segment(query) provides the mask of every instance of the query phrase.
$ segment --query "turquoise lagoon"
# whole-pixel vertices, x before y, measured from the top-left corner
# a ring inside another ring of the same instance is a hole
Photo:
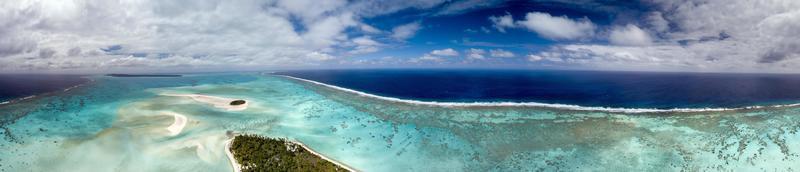
[[[97,76],[87,85],[67,91],[0,106],[0,171],[232,171],[231,165],[224,152],[224,142],[229,139],[229,133],[248,133],[287,138],[303,142],[319,152],[362,171],[729,171],[785,171],[800,170],[800,107],[794,106],[688,112],[681,111],[629,113],[590,108],[584,109],[537,106],[508,106],[498,105],[468,106],[388,100],[359,94],[282,76],[256,73],[189,75],[177,78],[116,78]],[[244,111],[229,111],[183,97],[162,96],[158,93],[190,93],[249,100],[250,106]],[[175,120],[172,113],[187,116],[187,124],[179,134],[171,134],[167,129]]]

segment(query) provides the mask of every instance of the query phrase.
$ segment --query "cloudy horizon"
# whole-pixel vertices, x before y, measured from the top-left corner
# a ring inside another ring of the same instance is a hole
[[[290,69],[367,68],[490,68],[660,71],[697,72],[735,72],[800,73],[800,1],[786,0],[740,1],[706,0],[578,1],[550,0],[519,1],[475,0],[453,1],[438,0],[418,1],[273,0],[223,1],[212,0],[188,1],[114,0],[110,1],[80,0],[57,1],[22,0],[0,2],[0,73],[73,73],[219,71]]]

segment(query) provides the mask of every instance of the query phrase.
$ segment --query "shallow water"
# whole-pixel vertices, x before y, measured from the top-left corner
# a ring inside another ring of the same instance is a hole
[[[362,171],[597,171],[616,170],[633,171],[724,170],[747,171],[787,171],[800,168],[800,135],[796,132],[800,126],[800,108],[792,107],[692,113],[651,113],[629,114],[594,111],[579,111],[541,107],[454,107],[416,104],[371,98],[315,84],[273,75],[247,74],[219,74],[215,75],[194,75],[177,78],[119,78],[97,77],[92,84],[63,93],[0,106],[1,130],[0,151],[0,171],[231,171],[223,150],[228,131],[294,139],[301,141],[321,153]],[[226,111],[188,98],[159,96],[158,93],[191,93],[249,100],[250,106],[244,111]],[[187,116],[187,124],[180,134],[172,135],[167,129],[174,121],[173,113]]]

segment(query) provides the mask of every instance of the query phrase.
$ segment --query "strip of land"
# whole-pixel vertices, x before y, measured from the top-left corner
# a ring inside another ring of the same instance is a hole
[[[196,101],[210,104],[217,108],[225,109],[229,111],[238,111],[247,109],[249,102],[244,100],[219,97],[206,95],[196,94],[175,94],[163,93],[162,96],[185,97],[190,98]],[[243,101],[241,104],[237,102]]]
[[[357,170],[322,155],[309,148],[304,144],[297,142],[284,139],[277,139],[253,135],[239,135],[230,140],[226,141],[226,153],[232,165],[235,172],[264,171],[329,171],[333,172],[344,171],[356,172]]]

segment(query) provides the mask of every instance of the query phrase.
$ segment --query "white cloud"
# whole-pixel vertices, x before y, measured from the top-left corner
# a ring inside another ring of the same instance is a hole
[[[307,58],[319,61],[325,61],[334,59],[335,57],[331,55],[325,53],[317,52],[312,52],[306,55]]]
[[[507,15],[499,16],[490,16],[489,19],[493,24],[493,27],[499,31],[505,33],[505,28],[511,28],[515,27],[515,25],[512,17],[511,14],[507,13],[505,14]]]
[[[444,57],[454,57],[459,55],[459,53],[453,49],[451,48],[445,48],[447,49],[434,50],[428,53],[426,53],[422,56],[417,58],[413,58],[409,60],[409,62],[414,63],[418,63],[427,61],[428,62],[442,62],[446,61]]]
[[[590,37],[594,35],[595,25],[586,18],[583,18],[575,20],[568,18],[565,16],[552,16],[548,13],[536,12],[530,12],[525,16],[525,20],[517,21],[518,24],[530,30],[535,32],[540,36],[548,39],[557,40],[572,40]]]
[[[392,29],[392,37],[399,40],[404,40],[413,37],[416,33],[421,27],[419,22],[413,22],[411,23],[410,23],[398,26]]]
[[[367,33],[374,34],[381,33],[382,31],[378,29],[367,24],[362,24],[364,23],[360,24],[360,30],[361,30]]]
[[[373,40],[371,37],[367,36],[361,36],[363,37],[359,37],[352,39],[352,41],[355,45],[354,49],[348,52],[351,54],[364,54],[369,53],[376,52],[380,50],[379,46],[383,46],[383,44]]]
[[[645,13],[639,24],[644,27],[625,26],[611,29],[608,40],[614,45],[561,44],[533,55],[543,57],[538,61],[566,66],[620,70],[655,70],[688,71],[739,72],[800,72],[800,21],[800,1],[786,0],[750,1],[704,1],[700,3],[693,0],[652,0],[655,11]]]
[[[349,10],[356,12],[359,16],[372,17],[379,15],[393,13],[401,10],[410,8],[415,9],[423,10],[432,8],[448,1],[446,0],[389,0],[387,1],[352,1],[353,3],[349,4]]]
[[[0,57],[0,63],[6,64],[2,71],[41,70],[54,70],[80,68],[99,71],[125,66],[162,66],[168,64],[179,66],[194,65],[229,66],[234,65],[302,65],[319,63],[314,60],[328,60],[336,56],[330,55],[333,46],[350,41],[344,31],[359,24],[352,12],[344,10],[346,1],[327,1],[323,2],[294,0],[268,2],[246,1],[113,1],[48,1],[28,0],[3,2],[0,6]],[[104,52],[100,50],[118,44],[119,50]],[[296,32],[295,24],[305,28],[304,32]],[[300,23],[291,23],[292,16],[300,19]],[[133,53],[142,57],[130,57]],[[307,10],[310,5],[316,10]]]
[[[442,8],[443,9],[439,11],[438,10],[437,15],[444,15],[459,14],[470,10],[479,8],[484,7],[489,7],[506,1],[500,0],[463,0],[461,1],[449,1],[452,3],[449,3]]]
[[[656,11],[649,13],[646,17],[646,21],[650,26],[651,29],[657,32],[663,32],[668,31],[669,27],[669,23],[663,16],[661,12]]]
[[[467,56],[466,54],[467,59],[474,60],[478,60],[483,59],[485,58],[484,54],[486,54],[486,51],[482,49],[479,49],[471,48],[466,51]]]
[[[544,59],[545,58],[534,54],[530,54],[527,56],[527,60],[531,62],[536,62],[540,61]]]
[[[375,38],[361,36],[388,37],[393,36],[398,39],[411,38],[420,27],[420,23],[416,22],[398,27],[390,34],[359,21],[367,17],[395,12],[406,8],[427,9],[437,6],[445,1],[403,1],[381,2],[334,0],[326,1],[304,0],[228,1],[206,0],[182,0],[168,1],[146,0],[136,1],[114,0],[58,1],[34,0],[0,2],[0,56],[1,72],[13,71],[64,70],[80,69],[99,72],[125,66],[151,67],[169,65],[181,66],[202,65],[194,67],[229,66],[292,66],[315,65],[336,59],[340,55],[369,53],[379,51],[383,45]],[[118,44],[121,49],[108,52],[101,50]],[[350,30],[361,32],[353,34]]]
[[[276,7],[288,11],[291,15],[297,16],[301,19],[306,23],[309,23],[324,17],[326,13],[331,12],[346,5],[346,0],[327,0],[323,1],[305,0],[280,0],[276,2]]]
[[[650,45],[652,42],[650,35],[645,31],[634,25],[630,24],[623,27],[617,27],[612,30],[609,36],[609,41],[613,44],[617,45],[634,46],[643,46]]]
[[[424,61],[431,61],[440,62],[445,61],[440,57],[435,56],[428,54],[423,55],[422,57],[418,58],[419,60]]]
[[[515,54],[509,51],[508,51],[501,49],[492,49],[494,50],[490,50],[490,55],[493,57],[505,57],[503,58],[514,57],[515,55]]]
[[[446,48],[448,49],[435,50],[431,51],[430,54],[440,56],[458,56],[459,54],[458,52],[451,48]]]

